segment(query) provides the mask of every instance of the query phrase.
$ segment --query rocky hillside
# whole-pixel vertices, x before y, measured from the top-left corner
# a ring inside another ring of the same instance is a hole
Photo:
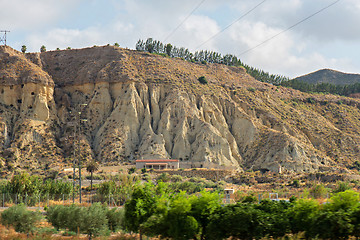
[[[141,158],[174,158],[190,165],[209,167],[226,167],[247,170],[265,169],[277,172],[282,171],[304,172],[343,170],[352,166],[355,161],[360,161],[360,100],[328,95],[311,95],[294,90],[275,86],[257,81],[248,75],[243,68],[214,64],[200,64],[109,46],[39,53],[23,54],[8,47],[0,46],[0,154],[3,160],[1,165],[4,169],[25,168],[32,170],[50,168],[70,161],[74,148],[86,159],[95,159],[103,164],[114,164]],[[197,80],[203,75],[209,83],[203,85]],[[79,136],[80,144],[75,140]]]
[[[336,85],[348,85],[358,83],[360,83],[360,74],[351,74],[333,70],[331,69],[323,69],[316,71],[296,78],[294,79],[311,84],[326,83],[328,83]]]

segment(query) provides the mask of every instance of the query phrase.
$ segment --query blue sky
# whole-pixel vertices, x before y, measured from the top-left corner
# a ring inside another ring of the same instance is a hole
[[[162,41],[181,23],[198,4],[202,2],[200,6],[179,28],[167,41],[179,47],[186,47],[193,51],[200,45],[238,18],[264,0],[184,0],[180,1],[166,0],[21,0],[0,0],[0,28],[12,31],[8,35],[8,44],[19,51],[23,44],[32,52],[39,51],[41,45],[45,45],[48,50],[67,47],[80,48],[117,42],[123,47],[134,48],[137,40],[150,37]],[[224,54],[231,53],[239,56],[242,61],[271,73],[294,77],[324,68],[330,68],[345,72],[360,73],[360,0],[342,0],[314,17],[250,52],[240,55],[244,51],[260,43],[335,1],[336,0],[266,0],[252,12],[223,32],[206,43],[201,48],[220,52]]]

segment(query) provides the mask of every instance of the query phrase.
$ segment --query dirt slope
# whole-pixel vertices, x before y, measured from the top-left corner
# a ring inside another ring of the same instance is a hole
[[[203,65],[115,47],[106,46],[91,48],[28,54],[24,55],[8,47],[0,47],[0,154],[3,158],[3,167],[9,169],[16,167],[35,169],[60,165],[72,156],[74,128],[70,121],[78,122],[78,112],[82,111],[81,118],[88,120],[80,124],[80,148],[84,158],[111,164],[142,158],[175,158],[190,166],[217,167],[243,169],[266,169],[277,172],[282,171],[307,172],[340,170],[352,166],[353,162],[360,161],[360,100],[328,95],[312,95],[259,82],[247,75],[244,69],[215,64]],[[201,75],[206,77],[208,84],[200,84],[198,79]]]

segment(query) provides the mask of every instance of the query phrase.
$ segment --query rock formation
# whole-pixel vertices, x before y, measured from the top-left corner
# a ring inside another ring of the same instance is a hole
[[[257,81],[248,75],[243,68],[214,64],[200,64],[109,46],[38,53],[23,54],[8,47],[0,46],[0,154],[5,160],[4,167],[10,168],[17,167],[35,169],[54,166],[66,162],[75,150],[81,152],[84,158],[94,158],[103,164],[114,164],[141,158],[173,158],[191,166],[211,167],[279,171],[308,172],[345,169],[352,166],[354,161],[360,161],[360,101],[331,95],[311,95]],[[201,75],[206,77],[208,84],[202,84],[197,80]]]

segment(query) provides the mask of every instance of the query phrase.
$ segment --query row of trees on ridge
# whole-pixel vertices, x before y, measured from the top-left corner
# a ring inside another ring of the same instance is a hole
[[[153,40],[152,38],[149,38],[145,41],[140,39],[136,44],[135,50],[142,51],[164,55],[171,57],[176,57],[181,58],[188,61],[195,62],[204,63],[202,64],[211,63],[224,64],[230,66],[241,66],[245,68],[249,74],[259,81],[266,82],[274,84],[279,84],[284,81],[288,81],[288,78],[280,75],[275,75],[258,69],[245,64],[233,54],[229,54],[223,55],[217,52],[204,50],[198,51],[194,53],[190,52],[187,48],[181,47],[176,47],[169,43],[165,44],[157,40]]]
[[[296,80],[295,79],[291,80],[287,77],[275,74],[271,74],[262,70],[255,68],[244,63],[233,54],[229,54],[223,55],[213,51],[201,50],[194,53],[190,52],[187,48],[174,46],[169,43],[165,44],[157,40],[153,40],[152,38],[149,38],[145,41],[140,39],[136,44],[136,50],[168,56],[181,58],[188,61],[203,63],[203,64],[210,63],[224,64],[230,66],[241,66],[245,68],[248,74],[252,76],[259,81],[281,86],[290,87],[305,92],[319,92],[343,95],[348,96],[351,94],[360,92],[360,83],[349,85],[336,85],[328,83],[315,84],[311,84]]]

